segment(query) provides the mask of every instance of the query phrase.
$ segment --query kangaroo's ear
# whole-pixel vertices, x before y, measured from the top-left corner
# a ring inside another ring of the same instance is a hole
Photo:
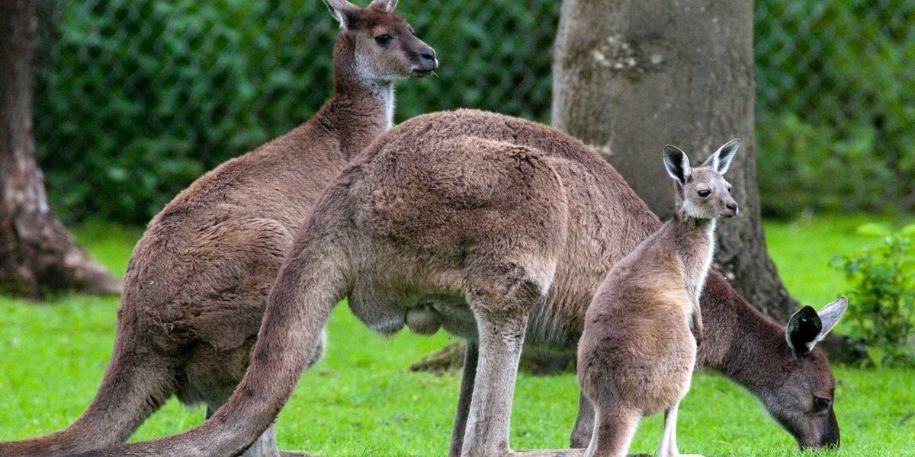
[[[662,157],[665,168],[669,175],[678,182],[681,186],[685,185],[687,180],[691,174],[691,169],[688,156],[683,151],[676,147],[671,145],[665,145]]]
[[[380,9],[384,11],[389,13],[393,12],[397,5],[398,1],[396,0],[373,0],[368,7]]]
[[[811,306],[805,306],[790,317],[786,330],[786,341],[793,355],[798,358],[809,353],[817,343],[826,337],[847,309],[847,297],[841,296],[818,313]]]
[[[334,18],[339,22],[342,29],[347,29],[350,20],[360,9],[360,8],[346,0],[323,0],[325,4],[330,10]]]
[[[710,156],[703,164],[703,166],[709,166],[716,170],[720,174],[725,174],[729,168],[731,161],[738,150],[739,150],[741,143],[739,139],[733,139],[723,145]]]

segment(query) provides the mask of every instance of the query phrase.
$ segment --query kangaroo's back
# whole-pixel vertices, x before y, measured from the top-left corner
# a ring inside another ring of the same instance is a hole
[[[551,166],[561,181],[568,204],[569,232],[557,264],[555,278],[546,301],[533,312],[527,336],[529,342],[567,348],[575,346],[582,328],[584,312],[594,292],[611,266],[627,255],[633,246],[658,229],[660,222],[613,167],[581,141],[550,127],[521,119],[484,111],[462,109],[422,115],[407,121],[379,139],[386,149],[426,150],[457,136],[464,136],[502,142],[532,148],[549,158]],[[382,146],[377,144],[363,152],[364,157]]]

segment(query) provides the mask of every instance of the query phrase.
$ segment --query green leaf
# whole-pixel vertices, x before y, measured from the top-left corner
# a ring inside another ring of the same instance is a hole
[[[873,223],[867,223],[858,227],[856,231],[857,234],[861,235],[877,237],[883,237],[890,236],[891,232],[889,228],[883,224]]]
[[[873,365],[877,367],[881,366],[885,355],[885,351],[877,347],[872,346],[868,346],[866,351],[868,358]]]

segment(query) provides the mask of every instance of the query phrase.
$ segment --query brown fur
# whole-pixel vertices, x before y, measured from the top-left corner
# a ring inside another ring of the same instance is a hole
[[[466,372],[475,382],[463,387],[456,424],[467,427],[453,434],[464,439],[456,447],[463,456],[509,455],[509,415],[521,342],[575,348],[592,295],[610,268],[659,227],[660,223],[611,166],[580,142],[546,126],[491,113],[463,110],[419,116],[386,133],[359,155],[326,192],[301,230],[272,290],[248,372],[227,403],[202,426],[175,437],[115,447],[86,455],[150,455],[215,456],[236,455],[268,427],[291,393],[305,364],[302,356],[318,344],[322,327],[338,299],[348,295],[352,311],[367,325],[385,333],[402,329],[412,307],[435,311],[444,328],[479,345],[479,363]],[[817,350],[795,361],[785,346],[784,329],[756,311],[735,294],[721,275],[711,272],[702,304],[709,313],[702,362],[721,370],[762,397],[771,412],[775,403],[795,417],[806,417],[806,395],[834,382],[823,355]],[[822,445],[830,430],[812,417],[798,440]],[[589,429],[587,406],[576,430]],[[536,455],[570,455],[574,453],[548,451]],[[793,379],[790,393],[783,385]]]
[[[416,74],[426,74],[437,66],[433,50],[415,36],[405,20],[389,12],[395,2],[378,0],[363,10],[341,0],[331,0],[329,4],[348,26],[340,33],[334,52],[334,93],[312,119],[283,136],[204,175],[174,199],[150,223],[129,261],[118,320],[114,353],[98,393],[86,412],[67,429],[33,440],[0,443],[0,457],[45,456],[92,450],[126,440],[136,428],[173,394],[186,403],[204,403],[214,411],[229,397],[246,370],[272,283],[293,242],[293,236],[325,188],[340,174],[348,160],[389,127],[393,80]],[[292,355],[303,362],[317,360],[322,348],[310,346]],[[392,40],[383,47],[375,41],[380,34],[390,34]],[[276,455],[275,447],[264,455]]]
[[[677,210],[673,219],[638,245],[633,251],[614,266],[598,289],[587,311],[585,324],[578,348],[578,374],[582,392],[596,409],[595,433],[587,450],[586,456],[625,457],[635,429],[641,417],[665,410],[669,413],[658,457],[679,457],[676,442],[676,415],[679,402],[688,390],[696,358],[697,341],[702,337],[699,300],[714,250],[714,216],[736,216],[737,207],[719,170],[707,165],[692,171],[683,152],[669,146],[665,150],[666,159],[672,154],[685,164],[674,165],[664,160],[676,181]],[[718,162],[718,151],[708,162]]]

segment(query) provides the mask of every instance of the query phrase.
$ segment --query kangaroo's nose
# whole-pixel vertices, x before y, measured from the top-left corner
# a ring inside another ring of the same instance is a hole
[[[432,63],[433,67],[437,67],[437,63],[436,56],[434,49],[427,47],[425,47],[420,49],[419,53],[421,58],[426,61]]]
[[[738,209],[738,205],[735,203],[729,203],[725,206],[730,210],[736,212]]]

